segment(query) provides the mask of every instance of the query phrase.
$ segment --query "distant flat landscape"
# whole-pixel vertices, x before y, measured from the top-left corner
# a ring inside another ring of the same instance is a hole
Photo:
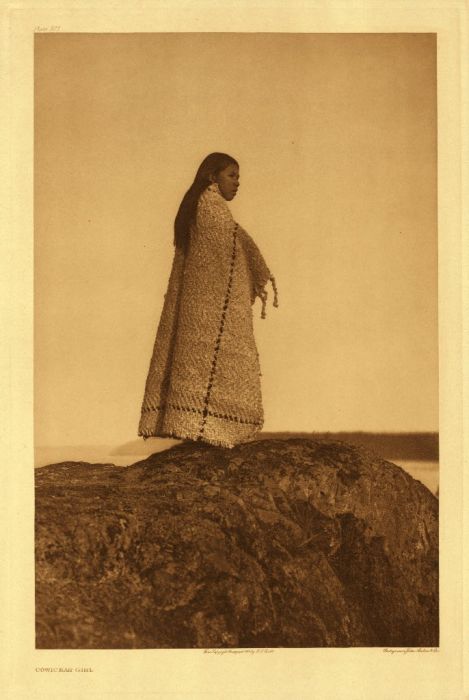
[[[300,432],[296,433],[288,432],[265,432],[255,439],[278,438],[284,439],[295,438],[301,438],[322,439],[332,441],[342,441],[359,446],[363,446],[379,454],[382,458],[391,460],[395,459],[414,460],[435,461],[439,460],[439,434],[434,432],[422,433],[381,433],[359,432],[323,432],[312,433]]]

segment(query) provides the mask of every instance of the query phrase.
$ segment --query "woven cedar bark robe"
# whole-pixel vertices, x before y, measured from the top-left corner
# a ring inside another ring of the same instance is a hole
[[[263,422],[259,359],[254,337],[252,306],[257,296],[263,301],[262,314],[264,318],[267,293],[264,286],[271,280],[275,294],[273,305],[277,306],[275,281],[254,241],[234,220],[229,209],[216,184],[209,186],[200,196],[187,254],[176,248],[145,387],[138,434],[145,437],[164,436],[204,441],[219,446],[231,447],[250,438],[262,428]]]

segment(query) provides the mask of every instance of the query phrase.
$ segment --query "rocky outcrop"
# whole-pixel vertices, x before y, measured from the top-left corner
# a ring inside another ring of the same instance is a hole
[[[414,480],[404,470],[362,449],[343,443],[296,439],[249,442],[230,450],[189,441],[125,468],[69,462],[36,469],[36,623],[38,648],[142,648],[438,646],[438,501],[421,483]]]

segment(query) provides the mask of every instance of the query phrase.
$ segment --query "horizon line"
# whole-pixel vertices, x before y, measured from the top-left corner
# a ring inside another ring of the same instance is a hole
[[[379,431],[357,430],[318,430],[314,431],[302,430],[266,430],[260,432],[256,435],[281,433],[284,434],[305,434],[312,435],[327,434],[331,435],[338,434],[351,434],[388,436],[421,435],[430,435],[435,436],[439,435],[439,430],[394,431]],[[58,447],[62,448],[75,447],[109,447],[115,445],[115,443],[88,443],[46,444],[34,444],[34,448],[45,448]],[[143,441],[143,437],[139,436],[127,439],[125,442],[138,441]],[[172,438],[156,436],[152,436],[147,439],[154,439],[167,440]]]

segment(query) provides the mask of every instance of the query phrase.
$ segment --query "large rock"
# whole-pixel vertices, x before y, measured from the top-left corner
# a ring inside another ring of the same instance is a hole
[[[429,490],[398,467],[352,445],[306,439],[253,441],[230,450],[192,442],[184,443],[128,467],[67,462],[38,469],[36,502],[37,648],[334,647],[361,646],[438,646],[438,502]]]

